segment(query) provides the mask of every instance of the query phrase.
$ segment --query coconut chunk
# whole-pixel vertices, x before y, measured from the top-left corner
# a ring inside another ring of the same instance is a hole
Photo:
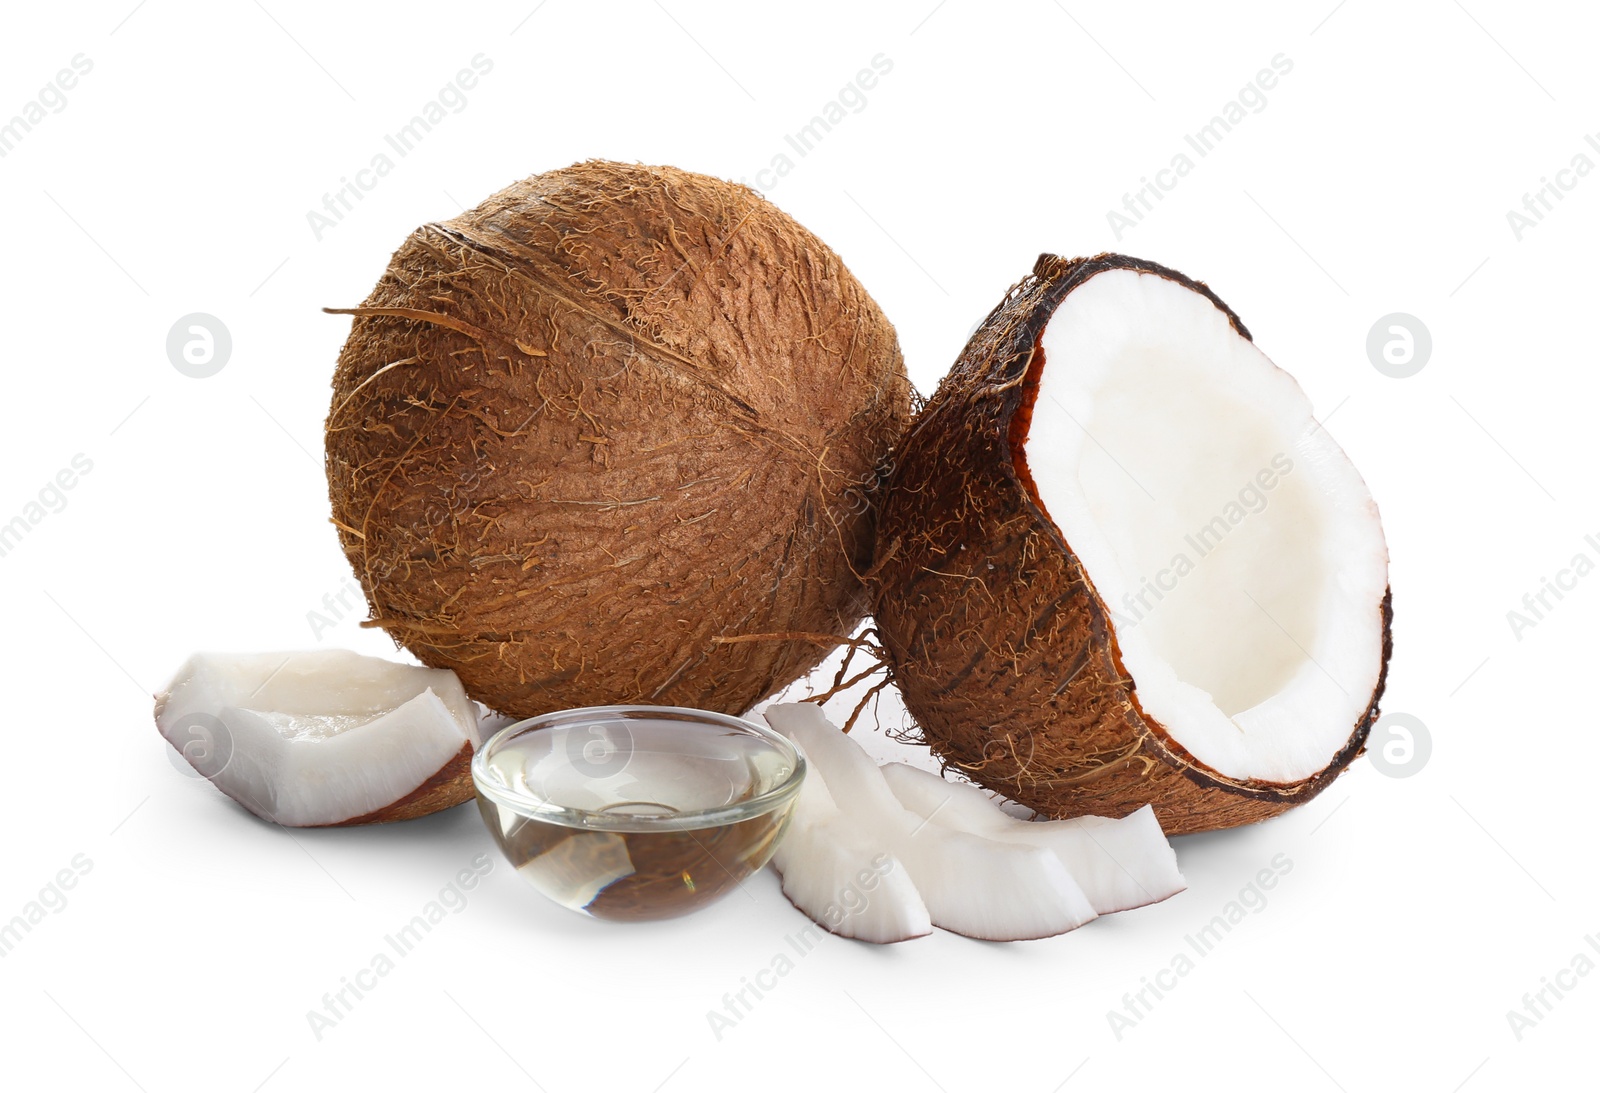
[[[769,723],[804,750],[814,777],[824,782],[840,813],[873,846],[881,848],[903,865],[927,907],[933,925],[966,936],[997,941],[1043,938],[1072,930],[1096,917],[1096,911],[1058,857],[1047,848],[991,839],[929,823],[903,806],[890,790],[879,768],[861,746],[826,720],[819,707],[809,702],[771,706],[764,712]]]
[[[1056,821],[1027,821],[1005,814],[985,792],[975,786],[952,781],[903,763],[891,762],[881,766],[887,783],[900,803],[926,820],[949,829],[998,840],[1044,847],[1055,854],[1084,892],[1097,914],[1107,914],[1159,902],[1187,887],[1177,865],[1176,856],[1149,805],[1122,818],[1086,817]]]
[[[299,827],[378,822],[422,815],[465,800],[473,794],[467,764],[478,742],[476,711],[453,672],[398,664],[341,650],[271,654],[198,654],[186,662],[156,701],[157,730],[204,776],[254,814],[276,824]]]
[[[814,773],[802,783],[788,830],[771,862],[782,877],[782,891],[798,909],[827,930],[839,935],[876,943],[890,943],[926,936],[933,928],[928,909],[905,868],[892,854],[874,845],[861,828],[841,813],[822,779]]]

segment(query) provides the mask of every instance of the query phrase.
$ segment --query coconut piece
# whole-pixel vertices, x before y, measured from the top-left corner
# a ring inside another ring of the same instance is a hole
[[[875,619],[905,703],[936,754],[990,789],[1049,816],[1123,816],[1149,803],[1172,835],[1254,822],[1314,798],[1360,752],[1377,715],[1391,646],[1386,548],[1376,507],[1352,464],[1315,419],[1300,387],[1256,349],[1240,319],[1205,286],[1155,264],[1113,254],[1071,261],[1046,255],[980,326],[899,450],[880,525]]]
[[[230,797],[264,820],[290,827],[359,825],[414,818],[458,804],[474,796],[469,763],[478,743],[476,709],[451,671],[410,666],[339,650],[271,654],[198,654],[188,660],[155,702],[157,729],[196,769]]]
[[[910,417],[910,387],[893,327],[832,249],[748,187],[672,168],[593,161],[527,178],[453,219],[413,231],[355,317],[335,374],[325,442],[333,521],[378,625],[427,664],[456,670],[471,696],[521,718],[565,708],[642,701],[739,713],[810,670],[865,614],[879,469]]]
[[[858,743],[829,723],[815,703],[770,706],[765,712],[769,724],[802,747],[814,777],[821,777],[842,814],[861,830],[872,845],[884,849],[903,865],[929,910],[933,925],[966,936],[994,941],[1036,939],[1069,931],[1097,917],[1092,905],[1058,858],[1047,848],[994,840],[930,824],[898,803],[877,766]]]
[[[1159,902],[1187,887],[1177,866],[1176,855],[1148,805],[1120,819],[1089,817],[1051,821],[1028,821],[1007,814],[981,789],[894,761],[881,766],[887,783],[898,800],[911,811],[940,826],[990,838],[1044,847],[1053,852],[1080,886],[1096,912],[1103,915]]]
[[[928,935],[933,928],[928,910],[902,863],[868,839],[865,832],[840,811],[821,777],[813,773],[802,783],[788,827],[771,862],[782,877],[782,890],[794,906],[831,933],[875,943],[891,943]]]

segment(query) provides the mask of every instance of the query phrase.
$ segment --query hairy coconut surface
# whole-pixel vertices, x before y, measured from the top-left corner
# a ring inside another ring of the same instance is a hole
[[[878,472],[910,416],[910,389],[893,327],[832,250],[749,188],[677,169],[592,161],[525,179],[454,219],[415,230],[355,317],[336,372],[325,441],[334,523],[379,625],[428,665],[455,669],[471,695],[500,712],[524,717],[562,708],[636,701],[740,712],[804,673],[859,622],[868,604],[859,576],[871,555]]]
[[[880,524],[874,614],[897,684],[933,751],[981,784],[1051,816],[1124,815],[1150,803],[1168,834],[1257,822],[1313,798],[1360,752],[1378,709],[1391,646],[1386,558],[1375,508],[1347,460],[1312,418],[1297,385],[1255,350],[1242,323],[1208,288],[1169,269],[1118,254],[1071,260],[1046,255],[982,324],[898,450]],[[1214,510],[1218,481],[1237,489],[1276,443],[1285,457],[1264,481],[1289,482],[1270,504]],[[1046,330],[1081,290],[1069,323]],[[1183,545],[1162,554],[1174,530]]]

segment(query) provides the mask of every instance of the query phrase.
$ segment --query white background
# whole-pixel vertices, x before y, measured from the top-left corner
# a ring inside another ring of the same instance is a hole
[[[803,1088],[1086,1090],[1170,1087],[1483,1090],[1588,1085],[1600,974],[1586,977],[1519,1041],[1506,1017],[1600,932],[1584,773],[1598,761],[1592,693],[1600,576],[1585,578],[1518,640],[1506,614],[1583,552],[1600,519],[1592,494],[1598,172],[1518,240],[1505,216],[1600,133],[1594,12],[1495,0],[1204,5],[1090,2],[726,5],[701,2],[480,5],[124,2],[9,7],[0,39],[0,120],[17,111],[80,52],[94,70],[0,162],[6,394],[0,523],[18,514],[79,453],[94,467],[1,563],[7,684],[0,921],[20,912],[78,854],[93,863],[67,899],[0,961],[0,1073],[8,1087],[169,1090],[495,1087],[549,1090]],[[411,227],[455,214],[516,178],[592,156],[668,164],[753,182],[786,149],[795,163],[768,195],[838,250],[896,323],[915,382],[930,391],[976,322],[1044,249],[1070,255],[1118,248],[1204,278],[1241,314],[1263,349],[1297,376],[1377,496],[1391,546],[1396,648],[1385,707],[1423,719],[1434,751],[1420,774],[1391,780],[1365,759],[1305,809],[1258,827],[1178,840],[1187,893],[1047,942],[991,946],[941,934],[886,950],[830,939],[719,1040],[705,1018],[805,925],[767,873],[707,913],[668,924],[609,927],[546,905],[503,864],[343,1021],[317,1039],[306,1018],[490,842],[471,806],[396,827],[287,833],[253,821],[203,782],[178,774],[150,721],[150,695],[192,649],[262,650],[336,645],[395,655],[353,615],[315,636],[306,617],[349,579],[328,515],[319,443],[332,365],[349,323],[318,308],[359,303]],[[495,66],[454,113],[319,242],[306,216],[480,52]],[[1144,221],[1116,238],[1106,216],[1280,53],[1294,70]],[[1270,898],[1120,1040],[1106,1018],[1279,853],[1294,864]],[[189,312],[212,313],[232,331],[233,356],[213,379],[187,379],[166,358],[167,330]],[[1367,331],[1389,312],[1412,313],[1432,330],[1434,354],[1418,376],[1391,380],[1367,360]],[[784,143],[880,53],[893,70],[803,159]]]

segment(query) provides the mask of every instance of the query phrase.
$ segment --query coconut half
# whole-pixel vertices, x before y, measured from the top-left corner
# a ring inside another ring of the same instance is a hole
[[[298,827],[357,825],[415,818],[461,803],[473,795],[469,765],[478,741],[476,709],[453,672],[398,664],[341,650],[240,655],[199,654],[189,659],[155,701],[157,729],[197,771],[255,815],[279,825]]]
[[[1148,803],[1171,834],[1251,823],[1313,798],[1359,753],[1378,710],[1390,649],[1387,551],[1376,506],[1355,468],[1318,421],[1298,384],[1257,349],[1239,318],[1205,286],[1164,267],[1114,254],[1070,261],[1047,254],[982,324],[900,448],[880,527],[875,616],[906,704],[935,751],[983,785],[1050,816],[1125,815]]]

